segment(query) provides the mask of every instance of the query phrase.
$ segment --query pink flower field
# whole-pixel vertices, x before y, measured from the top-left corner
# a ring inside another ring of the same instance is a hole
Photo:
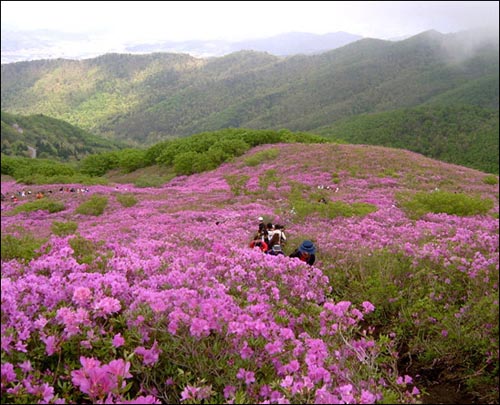
[[[485,173],[435,161],[410,152],[373,146],[321,144],[262,145],[213,171],[175,178],[159,188],[139,188],[131,184],[92,185],[32,185],[2,182],[2,193],[8,196],[29,188],[33,193],[17,202],[2,201],[2,251],[7,235],[19,242],[30,238],[40,242],[32,259],[2,257],[1,306],[2,359],[1,374],[2,403],[421,403],[428,381],[409,364],[426,361],[441,369],[453,367],[463,381],[470,376],[459,367],[468,368],[483,402],[498,400],[498,382],[489,378],[498,372],[498,282],[499,275],[498,234],[498,184],[485,184]],[[464,194],[494,202],[487,214],[461,216],[433,212],[412,219],[402,205],[399,195],[439,191]],[[266,221],[284,225],[288,241],[283,250],[289,255],[304,239],[311,239],[317,247],[314,267],[287,256],[271,256],[248,247],[261,215]],[[52,213],[42,210],[12,214],[14,208],[34,199],[38,190],[53,191],[44,198],[64,203],[64,210]],[[334,215],[324,209],[341,202],[350,207],[363,202],[373,209],[369,212],[350,216]],[[100,216],[74,212],[93,196],[105,197],[108,203]],[[246,163],[249,157],[267,149],[279,149],[278,156],[254,166]],[[229,179],[249,177],[241,191],[236,193]],[[61,187],[89,187],[88,194],[59,191]],[[54,232],[57,224],[77,224],[73,232]],[[118,196],[134,196],[136,204],[125,208]],[[322,196],[329,204],[317,202]]]

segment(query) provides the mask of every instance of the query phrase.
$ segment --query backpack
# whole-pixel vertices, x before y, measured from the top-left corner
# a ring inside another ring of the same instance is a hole
[[[269,248],[268,254],[273,255],[284,255],[284,253],[281,246],[282,245],[276,244],[275,245],[274,244],[270,250]]]
[[[275,232],[270,240],[268,244],[271,249],[274,245],[280,245],[281,240],[279,232]]]

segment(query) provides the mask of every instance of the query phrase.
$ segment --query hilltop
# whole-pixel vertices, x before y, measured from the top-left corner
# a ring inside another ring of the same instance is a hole
[[[362,114],[338,121],[334,124],[319,128],[315,132],[327,138],[349,143],[364,144],[372,144],[405,149],[436,159],[477,169],[486,172],[499,174],[499,117],[498,110],[463,105],[426,105],[409,109],[400,109],[382,113]]]
[[[258,146],[210,171],[175,177],[156,187],[139,187],[129,184],[90,185],[88,193],[67,192],[60,184],[33,186],[4,182],[1,190],[8,195],[22,189],[54,191],[39,202],[30,197],[15,203],[2,201],[2,314],[7,320],[2,336],[5,369],[4,388],[13,388],[30,359],[33,386],[55,389],[46,395],[71,402],[104,400],[178,403],[184,398],[251,403],[269,401],[300,403],[367,402],[414,403],[444,400],[432,391],[436,381],[448,400],[493,403],[498,397],[498,177],[460,166],[440,162],[409,151],[363,145],[281,143]],[[259,218],[285,226],[287,255],[305,238],[317,245],[317,261],[312,268],[297,259],[269,256],[248,247]],[[16,392],[3,393],[9,401],[24,395],[32,402],[42,398],[35,389],[28,393],[22,383]],[[89,391],[90,373],[99,373],[109,377],[109,386]],[[129,383],[128,389],[118,386],[113,370]],[[54,375],[65,381],[64,387],[54,384]],[[64,368],[57,359],[64,357]]]

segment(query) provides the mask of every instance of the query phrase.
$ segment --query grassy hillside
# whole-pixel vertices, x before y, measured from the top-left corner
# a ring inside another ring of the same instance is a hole
[[[126,144],[122,142],[110,140],[90,133],[60,120],[42,115],[23,116],[1,112],[1,148],[2,154],[13,156],[21,156],[30,157],[35,150],[36,157],[40,158],[66,161],[79,160],[88,155],[124,148]]]
[[[498,291],[499,273],[498,176],[437,161],[409,151],[362,145],[280,143],[254,147],[211,171],[175,177],[156,187],[138,188],[131,184],[92,185],[83,193],[79,184],[69,185],[80,192],[69,192],[60,184],[29,186],[11,181],[2,183],[2,192],[9,196],[28,189],[34,193],[2,202],[2,396],[7,403],[64,402],[68,403],[103,402],[178,403],[190,402],[237,403],[441,403],[445,402],[494,403],[498,397]],[[294,258],[267,255],[249,247],[261,215],[268,222],[285,225],[287,255],[308,238],[317,246],[314,267]],[[33,196],[41,189],[47,194],[39,201]]]
[[[441,106],[437,105],[426,105],[412,109],[403,109],[382,113],[364,114],[338,121],[333,125],[326,126],[315,131],[321,135],[350,143],[379,145],[407,149],[440,160],[477,169],[486,172],[499,174],[499,117],[498,110],[494,110],[462,105]]]
[[[92,132],[118,139],[134,140],[142,145],[155,143],[170,136],[179,136],[231,127],[270,129],[287,128],[294,131],[307,131],[331,124],[340,119],[364,113],[380,112],[432,102],[446,105],[458,100],[462,103],[498,109],[498,71],[498,39],[472,46],[466,35],[444,35],[434,32],[427,32],[400,42],[365,39],[320,55],[280,58],[257,52],[240,52],[220,58],[198,59],[186,55],[164,54],[140,55],[108,55],[98,58],[80,61],[65,60],[24,62],[2,65],[2,109],[9,112],[26,114],[41,113],[65,120]]]

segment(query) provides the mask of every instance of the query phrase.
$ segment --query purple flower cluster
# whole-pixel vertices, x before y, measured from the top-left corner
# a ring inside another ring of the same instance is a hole
[[[58,213],[36,212],[7,216],[11,202],[2,202],[2,235],[19,233],[19,225],[26,232],[49,238],[41,255],[28,263],[2,260],[2,395],[31,394],[33,399],[54,403],[72,399],[55,390],[51,369],[32,370],[28,346],[39,345],[48,359],[60,354],[73,341],[86,356],[79,356],[81,367],[65,371],[74,388],[96,403],[161,403],[153,387],[141,386],[144,394],[130,400],[125,391],[127,380],[145,381],[131,371],[131,362],[117,353],[133,353],[144,373],[153,372],[168,355],[169,348],[161,345],[158,334],[200,343],[216,336],[224,342],[224,349],[233,358],[231,379],[219,394],[230,403],[240,391],[259,403],[287,403],[297,401],[324,403],[376,403],[390,387],[401,387],[399,399],[415,403],[420,392],[409,376],[392,375],[393,382],[369,377],[380,354],[375,340],[359,335],[365,316],[376,309],[367,299],[359,308],[347,301],[335,302],[327,297],[331,290],[322,266],[341,267],[353,257],[381,249],[404,254],[416,263],[429,262],[447,271],[435,281],[444,287],[458,274],[467,276],[477,285],[488,282],[498,293],[498,221],[488,215],[463,218],[435,213],[411,222],[396,205],[395,192],[404,190],[408,167],[402,163],[397,177],[380,177],[381,167],[367,167],[372,176],[356,177],[362,168],[340,169],[340,162],[348,162],[349,154],[366,154],[362,146],[330,145],[280,145],[280,163],[268,163],[250,168],[239,162],[224,165],[214,171],[175,179],[160,188],[125,187],[140,200],[136,206],[125,208],[115,202],[116,187],[94,186],[89,194],[105,195],[112,202],[99,218],[73,213],[87,195],[53,196],[64,199],[66,209]],[[350,202],[374,203],[378,211],[363,217],[326,219],[314,216],[310,220],[295,222],[292,214],[286,214],[286,196],[292,181],[314,189],[319,184],[332,185],[329,199]],[[318,259],[314,267],[284,256],[268,256],[247,247],[261,215],[287,225],[287,235],[314,239],[318,246]],[[89,263],[78,262],[70,243],[74,236],[59,237],[51,234],[52,222],[76,221],[79,235],[95,244],[94,259]],[[181,401],[200,401],[214,396],[214,387],[204,383],[186,383],[178,389]],[[247,183],[247,194],[234,199],[224,176],[230,174],[251,174],[254,183]],[[274,198],[251,193],[259,189],[258,176],[271,169],[277,170],[282,182],[271,187]],[[465,171],[462,180],[472,183],[477,191],[490,196],[494,193],[474,171]],[[94,357],[93,349],[107,344],[115,359]],[[14,192],[23,186],[10,182],[1,184],[6,193]],[[268,364],[273,377],[264,381],[259,369]],[[328,154],[337,153],[339,169],[331,161]],[[450,176],[448,166],[440,163],[444,178]],[[126,327],[116,327],[118,317],[126,321]],[[338,174],[339,184],[332,184],[332,172]],[[411,155],[417,165],[419,155]],[[493,210],[498,214],[498,200]],[[304,167],[313,155],[315,160]]]

